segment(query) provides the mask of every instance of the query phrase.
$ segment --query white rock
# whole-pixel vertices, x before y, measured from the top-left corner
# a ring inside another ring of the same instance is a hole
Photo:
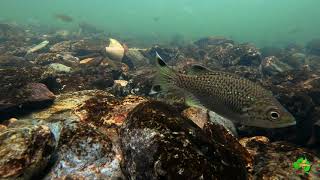
[[[106,52],[109,58],[113,59],[111,60],[116,60],[121,61],[124,55],[125,50],[124,49],[124,48],[117,40],[110,38],[110,42],[109,46],[106,47]]]

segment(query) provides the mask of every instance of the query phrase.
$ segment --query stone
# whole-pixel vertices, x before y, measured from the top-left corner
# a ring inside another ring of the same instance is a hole
[[[62,126],[59,139],[56,162],[47,176],[48,179],[59,179],[65,177],[72,176],[77,179],[81,178],[88,179],[101,179],[122,178],[122,173],[120,167],[121,158],[119,154],[109,138],[104,134],[100,133],[94,128],[86,124],[77,122],[70,122],[66,121]]]
[[[58,63],[51,63],[53,64],[49,64],[48,67],[48,72],[51,73],[67,73],[71,71],[71,68],[62,64]]]
[[[247,175],[245,164],[236,154],[225,148],[215,141],[208,138],[200,128],[191,121],[182,117],[174,108],[165,104],[158,102],[145,102],[137,106],[129,115],[120,131],[121,143],[121,147],[123,151],[123,170],[125,175],[131,179],[157,179],[161,178],[176,179],[195,179],[199,178],[208,179],[245,179]]]
[[[30,67],[33,65],[24,58],[10,55],[0,55],[0,68],[7,68],[18,67],[16,68]]]
[[[133,109],[140,103],[147,101],[145,98],[134,96],[129,96],[121,100],[117,100],[113,95],[103,91],[93,90],[87,90],[62,94],[58,95],[54,103],[49,107],[40,111],[37,111],[17,121],[29,121],[30,119],[39,120],[38,124],[44,124],[49,127],[57,142],[55,161],[45,177],[45,179],[62,179],[66,178],[83,179],[124,179],[120,164],[122,160],[122,155],[119,142],[118,128],[122,125],[128,114]]]
[[[30,179],[35,178],[42,175],[43,171],[47,166],[49,161],[53,154],[55,147],[56,143],[54,138],[50,130],[47,126],[41,125],[30,125],[28,126],[14,127],[10,127],[4,130],[0,130],[0,179]]]
[[[281,141],[275,142],[270,142],[268,138],[261,136],[255,136],[257,137],[243,138],[239,141],[249,152],[253,156],[254,162],[253,164],[252,179],[299,179],[303,177],[307,179],[319,179],[319,170],[317,166],[320,162],[320,160],[317,156],[310,152],[305,149],[297,147],[289,143]],[[304,172],[300,172],[293,167],[293,163],[297,161],[300,157],[307,158],[312,164],[311,169],[308,174],[304,174]]]
[[[309,53],[316,55],[320,55],[320,39],[315,39],[311,40],[311,41],[307,43],[306,48]]]
[[[133,49],[129,49],[126,53],[124,57],[124,59],[123,61],[127,63],[128,65],[129,63],[129,68],[131,64],[131,67],[140,68],[144,66],[148,66],[149,62],[149,61],[150,60],[143,56],[143,54],[139,51],[141,50]]]
[[[277,57],[273,56],[269,56],[264,58],[261,63],[261,69],[263,74],[268,75],[273,75],[287,71],[289,71],[293,69],[291,66],[279,60]]]
[[[24,86],[19,89],[14,89],[14,93],[13,91],[12,94],[7,94],[7,96],[2,98],[0,102],[0,112],[2,112],[0,118],[1,119],[12,116],[16,114],[22,113],[45,107],[49,104],[55,99],[55,95],[43,84],[39,83],[28,83],[28,84]]]

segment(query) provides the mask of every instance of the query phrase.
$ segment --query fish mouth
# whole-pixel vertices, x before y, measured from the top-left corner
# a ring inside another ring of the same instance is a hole
[[[294,126],[296,125],[296,121],[290,121],[292,122],[277,124],[272,127],[273,128],[283,128],[287,127]]]

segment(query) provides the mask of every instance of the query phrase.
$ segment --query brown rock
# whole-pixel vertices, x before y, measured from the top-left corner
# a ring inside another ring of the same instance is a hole
[[[161,178],[170,179],[196,179],[200,178],[207,179],[246,179],[247,174],[244,162],[234,153],[206,135],[200,128],[191,121],[182,117],[173,107],[159,102],[151,102],[153,101],[140,104],[129,114],[127,119],[121,129],[120,133],[121,141],[121,145],[123,152],[123,169],[126,176],[132,179],[157,179]]]
[[[302,176],[306,179],[318,179],[319,177],[317,173],[319,173],[317,167],[320,161],[320,159],[312,153],[303,148],[299,148],[291,144],[284,142],[269,142],[268,138],[261,136],[246,138],[241,139],[240,142],[250,153],[253,157],[254,161],[253,166],[253,170],[251,174],[254,179],[300,179]],[[295,169],[293,167],[293,163],[302,157],[302,158],[307,158],[312,164],[309,174],[300,173]]]
[[[10,128],[0,131],[0,179],[29,179],[36,176],[41,174],[45,167],[46,167],[55,147],[55,141],[48,127],[43,125],[41,126],[26,126],[20,127]]]

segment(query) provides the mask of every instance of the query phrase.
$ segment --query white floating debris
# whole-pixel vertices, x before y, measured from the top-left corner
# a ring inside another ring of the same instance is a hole
[[[125,50],[124,48],[117,40],[110,38],[110,42],[109,46],[105,48],[106,50],[106,52],[109,58],[113,59],[111,60],[116,60],[121,61],[124,55]]]

